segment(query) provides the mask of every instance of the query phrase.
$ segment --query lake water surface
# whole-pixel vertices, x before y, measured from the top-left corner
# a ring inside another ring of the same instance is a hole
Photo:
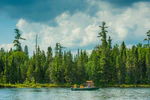
[[[0,100],[150,100],[150,88],[100,88],[99,90],[93,91],[71,91],[71,89],[69,88],[3,88],[1,89],[0,90]]]

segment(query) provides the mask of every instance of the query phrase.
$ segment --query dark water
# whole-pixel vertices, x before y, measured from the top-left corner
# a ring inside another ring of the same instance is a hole
[[[71,89],[69,88],[3,88],[5,89],[0,89],[0,100],[150,100],[150,88],[100,88],[99,90],[93,91],[71,91]]]

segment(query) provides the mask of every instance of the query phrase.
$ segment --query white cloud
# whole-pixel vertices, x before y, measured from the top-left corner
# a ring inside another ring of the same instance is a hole
[[[26,38],[28,40],[21,42],[24,44],[22,45],[27,45],[32,48],[29,48],[33,50],[35,49],[35,37],[38,32],[39,35],[39,41],[38,43],[43,50],[47,50],[48,45],[49,46],[51,46],[54,48],[56,43],[59,42],[64,46],[68,48],[69,49],[76,49],[81,46],[86,46],[92,44],[96,41],[97,32],[95,33],[94,34],[93,30],[95,31],[99,30],[98,29],[98,25],[94,24],[94,19],[86,14],[82,12],[78,12],[71,16],[68,12],[64,12],[63,14],[57,17],[56,16],[56,21],[58,24],[58,26],[54,27],[38,23],[30,23],[23,19],[20,19],[17,25],[17,27],[23,32],[22,37]],[[96,26],[97,28],[95,28]],[[38,31],[37,30],[38,28]]]
[[[87,46],[89,44],[96,44],[98,41],[98,37],[97,39],[98,33],[100,30],[101,29],[97,26],[99,25],[93,24],[90,25],[85,28],[85,36],[83,38],[83,42],[81,43],[82,45],[80,46],[84,45],[82,46]]]
[[[69,49],[77,49],[81,47],[86,47],[98,44],[99,40],[97,36],[100,31],[99,24],[100,26],[102,21],[106,21],[106,25],[109,26],[108,31],[108,35],[110,35],[111,36],[113,40],[113,44],[120,43],[125,40],[125,42],[132,42],[128,44],[135,44],[138,39],[138,43],[143,40],[143,39],[146,35],[145,34],[150,28],[150,18],[149,20],[150,14],[150,8],[149,3],[142,3],[144,2],[135,3],[129,8],[121,8],[123,9],[115,8],[111,7],[111,4],[110,4],[100,1],[103,5],[99,6],[97,2],[99,1],[87,1],[92,4],[90,5],[93,6],[97,6],[99,7],[99,11],[97,11],[95,15],[91,16],[89,15],[85,12],[77,12],[71,15],[69,12],[65,12],[62,14],[56,17],[55,20],[58,25],[54,27],[44,24],[32,22],[32,23],[27,21],[23,19],[20,19],[17,24],[17,27],[23,32],[22,36],[26,38],[27,40],[23,42],[23,45],[28,45],[28,47],[32,50],[36,49],[35,48],[35,38],[36,34],[39,34],[38,43],[40,45],[41,49],[46,50],[48,46],[52,46],[54,48],[56,43],[59,42],[64,46],[68,48]],[[87,11],[87,13],[90,8],[90,6]]]
[[[12,48],[13,48],[13,44],[2,44],[1,46],[0,44],[0,48],[2,48],[7,51],[9,51],[11,47]]]
[[[119,43],[119,44],[123,41],[130,42],[130,44],[136,44],[142,41],[145,35],[146,31],[148,31],[150,28],[150,18],[149,20],[150,14],[150,3],[141,2],[137,3],[134,3],[131,7],[120,9],[120,8],[113,10],[112,9],[110,5],[110,10],[106,10],[97,12],[97,19],[101,19],[106,21],[108,27],[109,25],[108,31],[109,31],[108,35],[109,35],[113,38],[113,42],[115,43]]]

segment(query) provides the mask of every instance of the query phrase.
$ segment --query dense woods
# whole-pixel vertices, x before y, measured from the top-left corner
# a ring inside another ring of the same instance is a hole
[[[13,83],[11,84],[18,83],[45,83],[62,84],[67,83],[72,84],[77,83],[79,84],[84,82],[87,80],[93,80],[97,84],[112,84],[110,85],[117,84],[150,84],[150,49],[149,45],[150,35],[150,30],[145,34],[146,38],[143,40],[148,44],[144,45],[140,44],[134,45],[130,48],[127,48],[124,41],[120,45],[116,44],[117,45],[112,45],[112,41],[111,36],[107,37],[107,32],[108,34],[106,23],[102,21],[102,25],[98,27],[100,27],[100,31],[97,37],[94,38],[100,38],[102,45],[95,45],[95,49],[94,47],[91,54],[87,54],[86,50],[78,50],[76,55],[74,55],[69,51],[65,51],[64,47],[60,43],[56,43],[56,47],[52,50],[52,48],[48,46],[47,51],[42,51],[38,45],[35,51],[31,57],[29,57],[28,46],[24,46],[24,50],[21,46],[20,40],[26,40],[22,38],[19,30],[15,29],[16,36],[15,37],[14,44],[15,50],[10,49],[9,51],[5,51],[2,47],[0,53],[0,83]]]

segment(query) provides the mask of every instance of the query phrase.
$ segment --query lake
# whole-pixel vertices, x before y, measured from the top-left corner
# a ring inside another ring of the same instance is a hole
[[[0,91],[0,100],[150,100],[150,88],[100,88],[99,90],[91,91],[71,91],[71,89],[69,88],[1,88]]]

